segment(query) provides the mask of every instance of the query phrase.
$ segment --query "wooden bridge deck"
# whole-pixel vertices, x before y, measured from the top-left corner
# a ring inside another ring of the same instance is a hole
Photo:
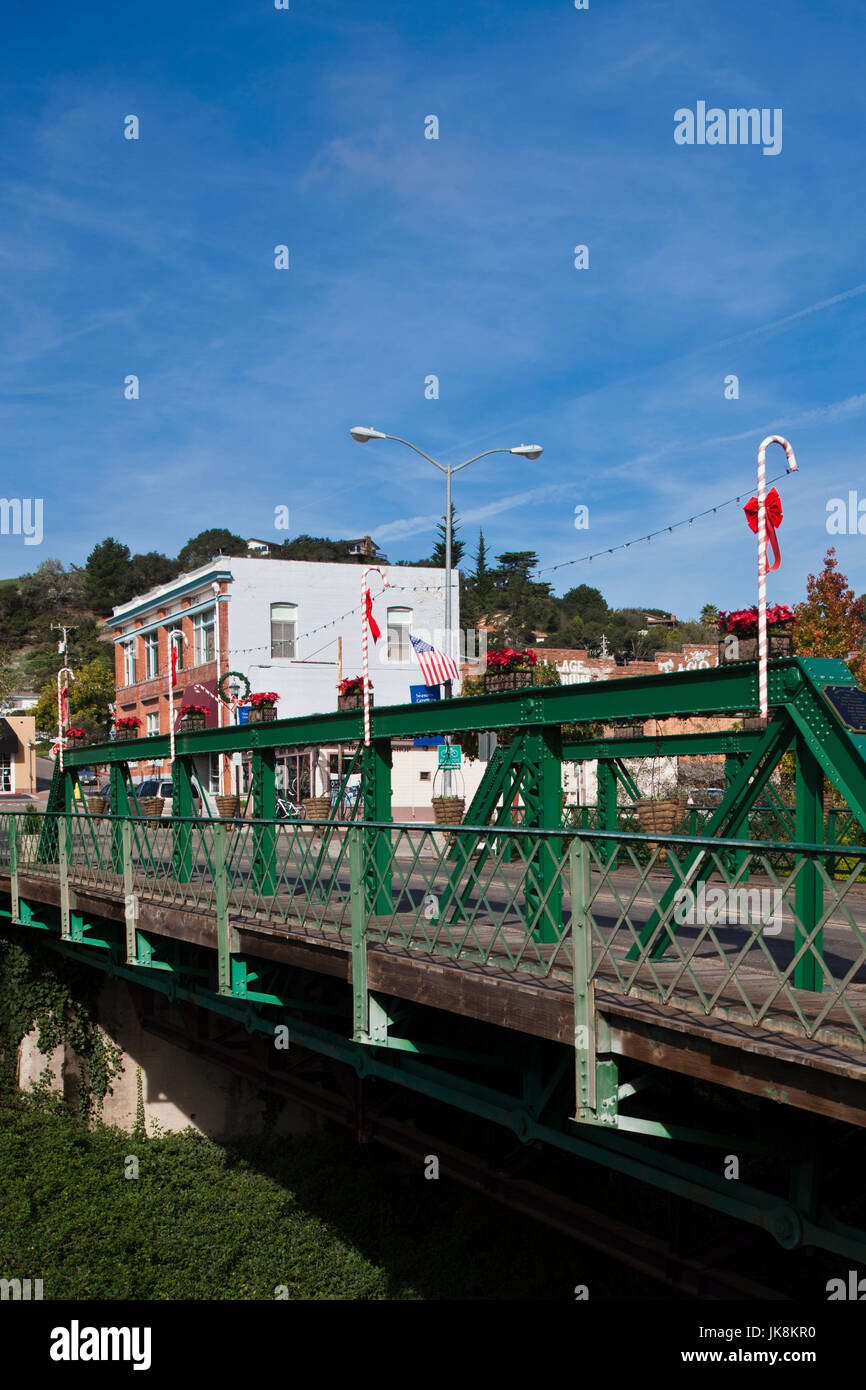
[[[602,888],[594,899],[596,976],[596,1003],[610,1024],[612,1052],[866,1127],[866,1052],[855,1021],[866,1031],[866,968],[859,966],[846,987],[846,1002],[835,1002],[822,1021],[822,1041],[806,1037],[798,1008],[811,1020],[826,1005],[824,996],[788,987],[782,991],[766,954],[783,968],[791,959],[793,922],[787,914],[780,934],[752,947],[732,975],[731,963],[749,933],[734,926],[714,929],[725,959],[711,940],[703,940],[690,960],[691,977],[672,956],[637,966],[626,959],[628,949],[655,906],[652,894],[637,894],[628,913],[632,929],[616,923],[621,910],[611,889]],[[573,1046],[574,1010],[567,933],[553,946],[529,942],[517,908],[505,915],[506,895],[490,905],[498,924],[478,918],[468,930],[450,926],[451,945],[444,944],[445,923],[418,921],[424,881],[400,885],[415,901],[398,911],[368,921],[368,981],[372,990]],[[305,876],[281,885],[268,914],[256,910],[244,884],[236,884],[229,901],[230,923],[238,933],[239,952],[350,980],[351,938],[347,906],[332,900],[335,891],[348,898],[348,871],[336,873],[331,902],[295,912]],[[217,929],[214,905],[202,900],[202,886],[140,875],[136,882],[140,930],[217,948]],[[96,885],[70,867],[69,881],[79,913],[124,921],[124,896],[121,874]],[[842,919],[825,926],[824,954],[837,981],[860,959],[860,946],[849,925]],[[27,901],[60,904],[60,887],[54,866],[19,873],[19,891]],[[866,892],[857,886],[845,900],[858,925],[866,920]],[[630,900],[637,876],[626,871],[611,878],[624,902]],[[677,932],[684,951],[690,950],[700,929],[684,926]],[[755,1015],[771,1000],[771,1022],[752,1023],[744,993]],[[535,971],[513,968],[528,948]],[[10,875],[0,873],[0,891],[10,892]],[[711,1012],[700,1000],[713,999]]]

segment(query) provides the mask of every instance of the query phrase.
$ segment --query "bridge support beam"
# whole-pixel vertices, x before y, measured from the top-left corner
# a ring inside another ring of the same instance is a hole
[[[380,822],[391,822],[391,784],[392,752],[390,739],[374,739],[362,751],[362,789],[365,821]],[[391,862],[394,847],[385,831],[372,829],[364,832],[366,836],[364,871],[367,904],[371,912],[388,916],[393,910]]]
[[[796,740],[797,771],[796,778],[795,824],[796,840],[801,843],[815,844],[824,841],[823,800],[824,774],[806,739],[799,733]],[[804,859],[795,885],[795,903],[798,922],[795,927],[795,955],[814,931],[823,913],[823,888],[817,865],[813,859]],[[794,987],[819,992],[823,984],[823,973],[820,966],[823,950],[823,931],[819,931],[794,968]]]
[[[271,748],[253,750],[251,758],[251,782],[253,814],[257,821],[264,820],[265,824],[255,824],[253,828],[253,876],[256,887],[264,895],[273,895],[276,891],[275,855],[276,851],[276,828],[274,822],[276,811],[276,750]]]
[[[562,819],[561,796],[561,731],[559,726],[545,726],[531,731],[526,736],[523,793],[526,828],[559,828]],[[562,934],[562,906],[563,896],[562,869],[563,841],[560,837],[535,839],[534,845],[528,836],[525,841],[527,861],[525,892],[527,917],[536,939],[542,942],[556,942]]]

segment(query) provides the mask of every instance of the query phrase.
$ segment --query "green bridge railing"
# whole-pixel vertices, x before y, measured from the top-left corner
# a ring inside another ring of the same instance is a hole
[[[87,943],[86,928],[75,917],[77,895],[104,894],[125,905],[127,961],[148,964],[139,927],[148,904],[217,918],[221,990],[232,991],[231,927],[246,924],[347,946],[360,969],[367,949],[385,948],[574,986],[576,1000],[590,989],[649,1001],[863,1052],[866,1042],[866,847],[785,843],[574,829],[409,826],[383,823],[122,818],[30,812],[0,814],[0,874],[9,876],[13,921],[30,920],[21,906],[39,898],[39,880],[60,884],[62,934]]]

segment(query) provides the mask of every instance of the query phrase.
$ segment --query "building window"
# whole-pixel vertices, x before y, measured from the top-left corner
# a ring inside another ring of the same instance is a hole
[[[13,790],[12,781],[12,769],[10,756],[0,756],[0,792],[10,792]]]
[[[431,778],[431,774],[429,770],[422,770],[419,775],[421,781],[429,781]]]
[[[158,674],[158,632],[152,632],[145,635],[144,641],[145,655],[145,679],[155,678]]]
[[[193,621],[194,651],[194,665],[199,666],[214,659],[215,653],[215,609],[211,608],[194,615]]]
[[[160,722],[158,712],[146,714],[146,733],[148,737],[154,736],[159,734],[160,730],[159,726]]]
[[[136,677],[135,664],[135,648],[134,639],[122,642],[123,658],[123,685],[128,686],[135,684]]]
[[[169,668],[171,663],[172,640],[172,633],[178,633],[182,634],[182,624],[178,622],[166,624],[166,629],[168,645],[168,658]],[[176,664],[176,669],[181,670],[184,665],[184,643],[181,635],[180,639],[174,640],[174,647],[177,653]]]
[[[220,754],[209,754],[208,769],[208,791],[212,794],[218,794],[220,790],[219,783],[219,760]]]
[[[387,609],[388,661],[405,662],[410,659],[411,651],[411,645],[409,639],[409,630],[412,619],[412,610],[408,608],[394,608]]]
[[[271,658],[294,658],[296,654],[297,630],[297,604],[273,603],[271,607]]]

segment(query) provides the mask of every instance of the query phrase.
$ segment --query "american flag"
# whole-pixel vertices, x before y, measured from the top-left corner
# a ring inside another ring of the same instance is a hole
[[[455,660],[409,632],[409,636],[412,646],[419,663],[426,685],[431,686],[451,681],[459,680],[459,670]]]

